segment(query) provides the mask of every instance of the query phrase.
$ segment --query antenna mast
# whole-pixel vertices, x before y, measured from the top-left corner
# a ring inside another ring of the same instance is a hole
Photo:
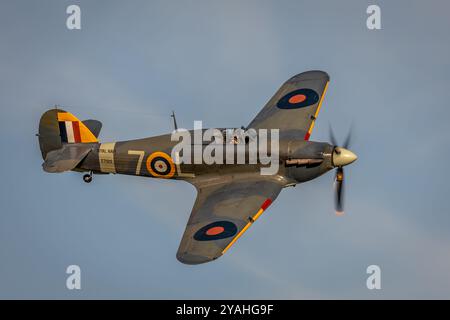
[[[173,119],[174,127],[176,131],[178,128],[175,115],[174,111],[172,111],[172,115],[171,116]]]

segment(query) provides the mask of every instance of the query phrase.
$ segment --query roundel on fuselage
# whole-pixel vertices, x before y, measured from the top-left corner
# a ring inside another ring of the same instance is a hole
[[[281,109],[294,109],[306,107],[314,104],[319,101],[319,96],[317,92],[311,89],[305,88],[295,90],[283,96],[277,103],[277,107]]]
[[[162,178],[170,178],[174,176],[175,172],[175,167],[173,162],[170,156],[163,152],[154,152],[147,158],[146,162],[146,166],[148,171],[152,176]]]

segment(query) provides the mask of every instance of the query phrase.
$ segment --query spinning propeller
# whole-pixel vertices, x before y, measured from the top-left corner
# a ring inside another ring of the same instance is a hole
[[[342,147],[337,146],[338,144],[333,132],[333,131],[330,125],[330,137],[331,143],[335,146],[333,150],[332,159],[333,166],[337,168],[336,171],[334,186],[335,186],[335,210],[337,215],[341,215],[344,214],[344,207],[343,203],[344,191],[344,171],[343,167],[355,161],[357,157],[353,152],[347,149],[349,147],[351,139],[351,134],[352,130],[350,129],[348,134]]]

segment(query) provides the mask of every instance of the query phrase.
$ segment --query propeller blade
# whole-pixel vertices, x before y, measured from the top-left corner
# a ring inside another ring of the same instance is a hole
[[[356,155],[347,149],[351,142],[352,138],[353,126],[353,121],[352,123],[344,143],[342,147],[338,146],[334,133],[332,129],[331,124],[329,124],[329,130],[330,140],[334,147],[333,151],[337,156],[336,161],[340,157],[346,159],[345,161],[337,161],[333,163],[337,167],[334,185],[335,191],[334,189],[335,207],[336,215],[344,215],[344,173],[343,166],[353,162],[357,159]]]
[[[352,123],[349,130],[348,134],[343,145],[343,147],[347,149],[349,147],[351,140],[353,129],[353,123]]]
[[[344,191],[344,171],[342,167],[338,167],[336,171],[335,184],[335,210],[337,215],[341,215],[344,214],[344,207],[343,203]]]
[[[330,140],[333,145],[336,146],[338,145],[334,133],[332,129],[331,124],[329,124],[329,130]]]

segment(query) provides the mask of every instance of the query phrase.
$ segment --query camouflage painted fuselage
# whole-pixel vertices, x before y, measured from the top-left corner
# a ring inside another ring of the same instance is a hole
[[[171,134],[157,136],[135,140],[96,144],[93,149],[79,165],[76,170],[85,171],[92,171],[96,173],[107,173],[133,175],[157,178],[168,178],[186,180],[212,174],[217,175],[239,174],[243,173],[256,174],[261,174],[261,168],[270,166],[261,164],[258,158],[257,164],[249,164],[249,149],[246,145],[245,155],[247,160],[245,164],[236,164],[239,151],[234,145],[234,162],[230,164],[225,163],[221,164],[207,164],[203,161],[195,164],[191,155],[191,164],[182,163],[178,165],[169,160],[169,167],[173,166],[172,173],[162,174],[152,167],[152,155],[166,155],[168,160],[171,156],[172,149],[179,141],[171,141]],[[333,168],[331,156],[334,147],[327,143],[300,140],[289,138],[280,138],[279,159],[279,167],[277,172],[274,176],[285,181],[286,186],[314,179]],[[320,163],[294,165],[285,162],[294,159],[321,159]],[[208,144],[201,145],[203,150]],[[194,144],[191,149],[194,153]]]

